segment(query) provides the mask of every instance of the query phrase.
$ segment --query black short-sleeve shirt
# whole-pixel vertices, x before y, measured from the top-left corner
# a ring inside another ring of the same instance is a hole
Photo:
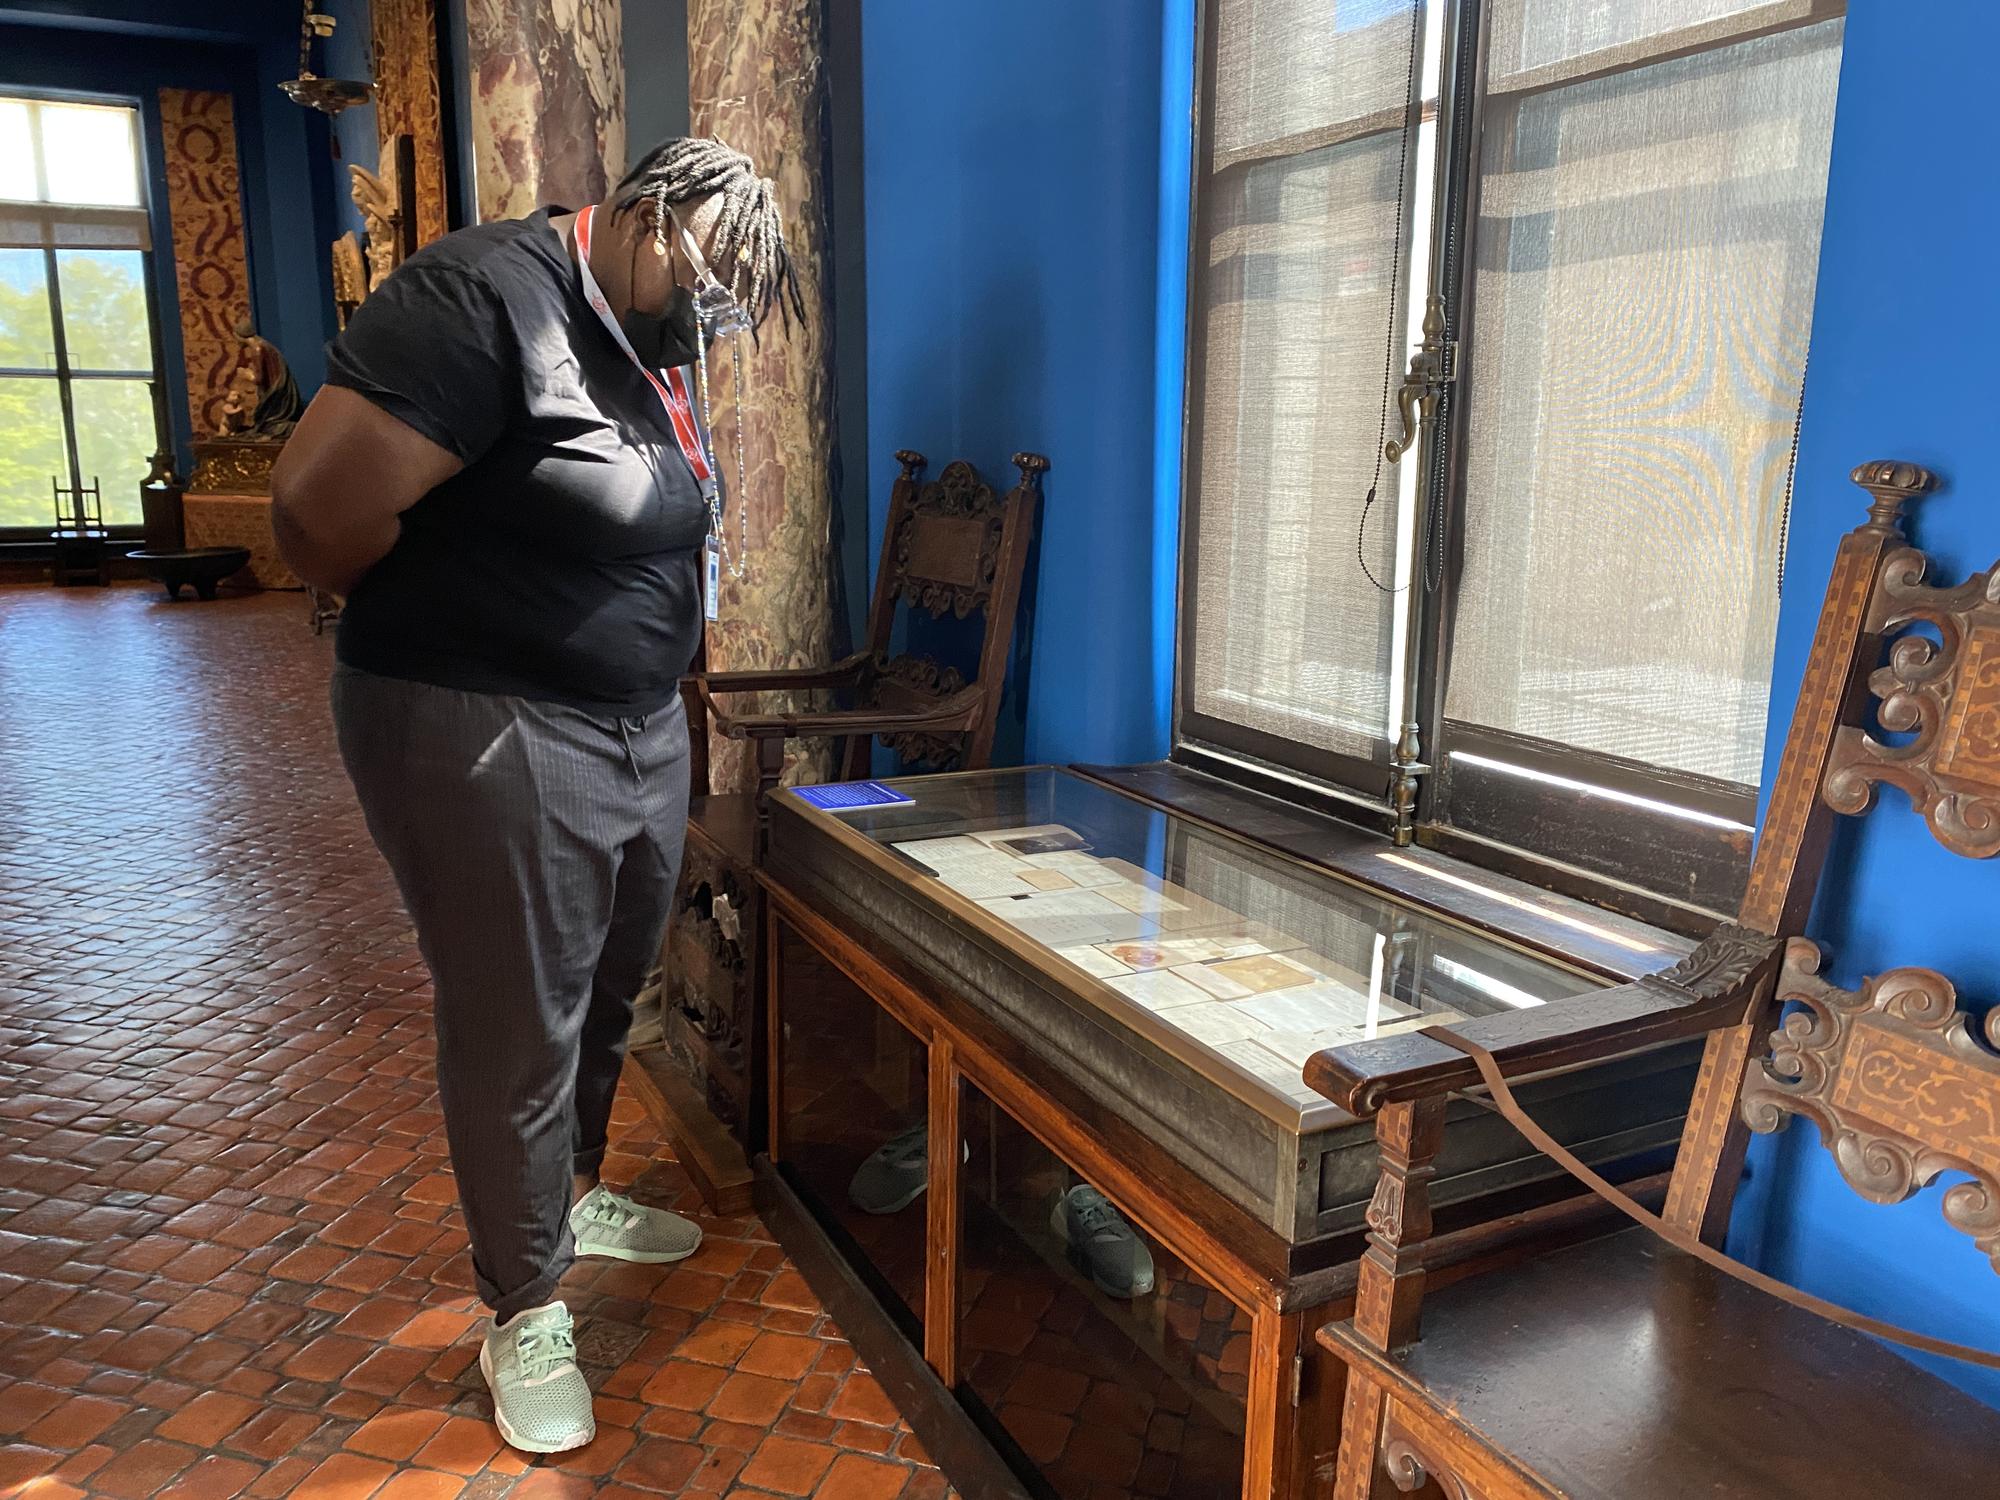
[[[400,540],[357,584],[342,613],[337,649],[340,660],[362,670],[454,688],[552,701],[612,717],[651,714],[671,701],[700,636],[700,550],[709,526],[703,499],[658,397],[583,298],[576,268],[545,209],[529,217],[459,230],[420,250],[369,295],[328,350],[329,383],[350,388],[464,460],[466,466],[403,514]]]

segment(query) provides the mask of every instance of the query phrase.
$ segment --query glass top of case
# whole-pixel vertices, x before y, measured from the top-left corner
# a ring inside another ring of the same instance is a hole
[[[1164,811],[1068,771],[1038,767],[898,779],[883,783],[912,802],[808,815],[837,822],[884,847],[919,880],[933,880],[1060,965],[1080,990],[1124,1001],[1108,1005],[1197,1067],[1219,1058],[1280,1114],[1326,1104],[1300,1077],[1307,1057],[1327,1047],[1476,1015],[1534,1006],[1600,988],[1604,984],[1429,913]]]

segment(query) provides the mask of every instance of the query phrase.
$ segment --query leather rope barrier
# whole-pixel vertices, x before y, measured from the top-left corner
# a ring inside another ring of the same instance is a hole
[[[1611,1184],[1554,1139],[1520,1107],[1490,1050],[1438,1025],[1419,1032],[1472,1058],[1498,1110],[1529,1142],[1605,1202],[1675,1248],[1698,1259],[1720,1273],[1835,1324],[1901,1346],[1990,1369],[2000,1369],[2000,1354],[1914,1332],[1813,1296],[1735,1260],[1665,1221]]]

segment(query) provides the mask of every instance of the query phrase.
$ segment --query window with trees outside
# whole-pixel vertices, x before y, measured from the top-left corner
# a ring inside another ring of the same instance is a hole
[[[1844,23],[1838,0],[1205,0],[1196,123],[1176,759],[1690,931],[1733,909],[1748,869]]]
[[[0,96],[0,533],[47,535],[57,520],[57,491],[97,484],[106,526],[137,526],[142,518],[138,488],[162,442],[153,391],[159,375],[138,110],[128,106]]]

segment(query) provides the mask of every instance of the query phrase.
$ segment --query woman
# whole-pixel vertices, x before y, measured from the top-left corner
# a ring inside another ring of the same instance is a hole
[[[286,562],[307,582],[346,595],[332,698],[340,748],[375,840],[395,874],[434,980],[439,1090],[480,1293],[495,1315],[480,1354],[503,1438],[527,1452],[559,1452],[591,1441],[595,1419],[557,1283],[576,1254],[658,1263],[691,1255],[701,1236],[693,1223],[611,1192],[597,1181],[634,996],[659,946],[681,860],[687,797],[687,731],[676,688],[698,642],[714,493],[682,366],[697,358],[697,318],[753,327],[772,307],[802,312],[770,186],[745,157],[712,140],[673,139],[650,151],[601,206],[461,229],[418,252],[365,300],[329,351],[329,382],[308,408],[273,474],[274,524]]]

